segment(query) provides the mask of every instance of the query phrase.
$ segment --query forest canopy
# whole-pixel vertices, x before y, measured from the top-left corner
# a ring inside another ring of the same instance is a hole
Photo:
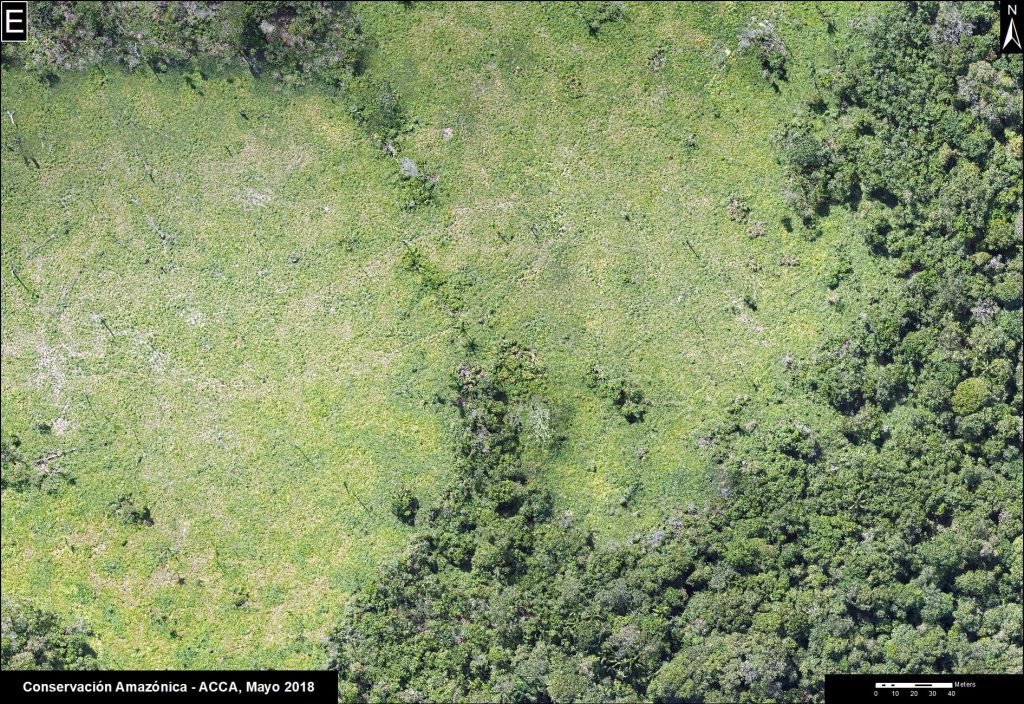
[[[201,1],[197,2],[35,2],[30,4],[30,39],[22,44],[4,44],[4,60],[16,61],[52,81],[63,71],[79,71],[110,62],[131,71],[143,67],[162,73],[175,66],[246,66],[256,75],[266,72],[271,77],[293,83],[316,81],[334,85],[355,73],[364,48],[358,23],[347,2],[286,2],[257,0],[250,2]]]

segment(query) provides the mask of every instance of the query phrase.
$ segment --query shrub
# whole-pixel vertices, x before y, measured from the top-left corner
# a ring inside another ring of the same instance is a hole
[[[600,390],[628,423],[632,424],[643,421],[651,404],[638,384],[630,377],[625,375],[613,378],[609,378],[599,366],[595,365],[589,372],[586,381],[589,387]]]
[[[399,172],[409,199],[405,207],[411,209],[431,201],[437,181],[437,177],[423,172],[415,161],[408,157],[403,157],[399,163]]]
[[[789,54],[787,47],[779,35],[775,26],[770,20],[753,17],[747,27],[738,35],[739,51],[753,53],[760,63],[766,78],[773,83],[786,79],[786,64]]]
[[[734,196],[731,196],[727,206],[727,212],[731,220],[738,222],[742,222],[746,220],[750,212],[750,207]]]
[[[52,494],[67,484],[74,484],[74,479],[56,462],[65,454],[60,451],[49,452],[33,461],[26,460],[20,449],[21,443],[19,436],[13,436],[0,442],[0,488],[21,491],[32,489],[39,489]]]
[[[353,115],[366,132],[383,144],[397,136],[405,126],[405,115],[399,95],[388,81],[364,76],[360,76],[349,83],[350,108]]]
[[[613,1],[589,2],[579,3],[579,12],[585,23],[591,36],[596,36],[606,24],[619,22],[625,19],[625,8],[623,2]]]
[[[409,488],[401,487],[391,501],[391,512],[398,520],[408,525],[413,525],[421,503]]]
[[[108,509],[109,515],[125,525],[132,526],[150,526],[154,524],[149,507],[142,504],[134,494],[129,493],[120,496],[110,504]]]
[[[851,260],[849,254],[844,251],[840,251],[835,254],[825,279],[825,285],[831,289],[835,289],[854,272]]]
[[[458,312],[464,304],[463,297],[464,282],[446,274],[436,265],[427,258],[415,245],[406,243],[401,260],[401,264],[403,268],[418,275],[421,285],[436,296],[439,303],[452,313]]]

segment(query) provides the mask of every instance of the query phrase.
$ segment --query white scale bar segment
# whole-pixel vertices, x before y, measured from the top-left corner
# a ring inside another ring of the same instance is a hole
[[[953,686],[951,682],[878,682],[874,685],[876,689],[886,688],[893,689],[952,689]]]

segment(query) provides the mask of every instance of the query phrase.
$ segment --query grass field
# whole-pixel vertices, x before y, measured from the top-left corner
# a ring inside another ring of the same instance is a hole
[[[53,489],[3,492],[2,588],[89,623],[104,665],[123,667],[307,667],[322,663],[321,639],[352,589],[404,543],[409,532],[387,509],[397,486],[411,486],[425,503],[443,487],[451,461],[447,412],[432,401],[462,360],[458,324],[485,349],[504,337],[534,347],[546,369],[551,433],[563,440],[535,456],[558,501],[609,537],[624,534],[706,491],[696,434],[736,395],[773,382],[785,356],[807,354],[825,329],[869,297],[872,272],[846,214],[836,214],[816,240],[784,226],[785,184],[771,140],[811,87],[810,66],[828,50],[825,20],[812,5],[627,5],[626,18],[591,36],[573,4],[418,5],[356,4],[373,49],[367,71],[395,85],[410,121],[395,147],[438,180],[433,203],[409,210],[396,159],[380,150],[353,122],[341,97],[285,90],[242,76],[125,75],[113,69],[66,78],[52,88],[17,70],[3,68],[2,415],[4,440],[19,436],[25,456],[61,466],[75,482]],[[754,14],[773,17],[790,49],[789,81],[774,91],[752,58],[736,54],[738,33]],[[643,422],[629,424],[585,379],[594,365],[635,380],[652,404]],[[408,241],[463,288],[464,309],[452,315],[400,263]],[[129,492],[151,509],[153,526],[124,526],[109,516],[109,504]],[[831,296],[824,282],[838,251],[851,257],[859,287],[842,286]],[[829,8],[839,32],[857,7]],[[744,221],[729,217],[732,198],[750,208]],[[764,223],[764,236],[748,235],[753,222]]]

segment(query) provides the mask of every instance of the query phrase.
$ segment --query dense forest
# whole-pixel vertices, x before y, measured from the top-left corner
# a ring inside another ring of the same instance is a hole
[[[889,4],[857,20],[829,65],[814,68],[814,91],[773,145],[788,180],[786,228],[813,241],[830,215],[846,210],[886,277],[874,300],[806,357],[787,358],[775,380],[733,400],[724,416],[698,433],[710,489],[705,499],[624,540],[603,541],[572,514],[560,510],[541,478],[547,469],[529,451],[530,409],[555,398],[545,357],[524,337],[481,346],[471,331],[457,326],[463,359],[433,403],[457,420],[450,437],[457,461],[450,486],[429,500],[405,489],[395,495],[390,509],[413,535],[403,552],[354,594],[328,639],[323,663],[340,674],[342,701],[494,701],[519,702],[820,700],[825,674],[839,672],[1020,672],[1022,660],[1022,408],[1022,65],[1019,56],[995,56],[998,17],[991,2]],[[108,61],[160,72],[178,66],[237,64],[266,79],[334,89],[377,148],[388,150],[405,119],[398,95],[362,65],[367,51],[356,13],[344,3],[33,3],[46,40],[4,50],[4,59],[47,77]],[[86,631],[26,604],[4,601],[3,667],[89,667],[93,661]],[[627,376],[595,368],[586,383],[627,424],[642,424],[652,408],[646,391]],[[788,49],[770,22],[760,21],[738,38],[772,85],[786,83]],[[462,289],[408,244],[401,265],[444,311],[460,310]],[[5,435],[4,490],[43,481]],[[434,180],[409,158],[399,168],[412,207],[433,198]],[[581,17],[595,35],[630,9],[617,3],[582,4]],[[827,285],[837,289],[854,274],[849,261],[835,256]]]

